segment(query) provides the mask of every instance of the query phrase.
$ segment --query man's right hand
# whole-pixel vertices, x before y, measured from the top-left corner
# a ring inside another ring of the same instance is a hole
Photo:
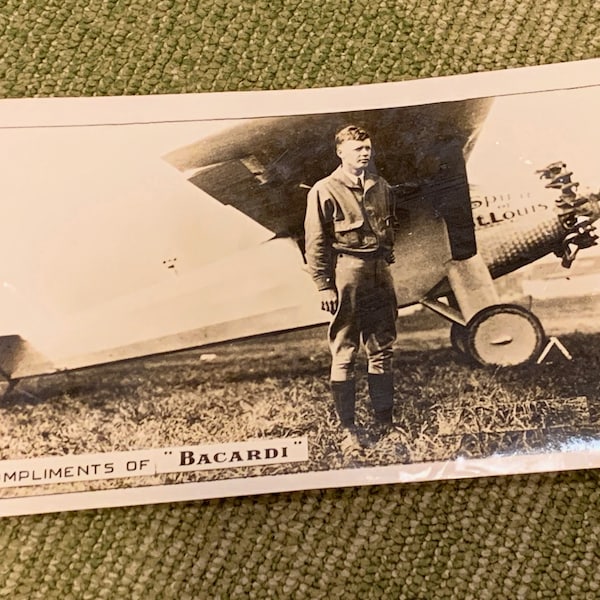
[[[337,311],[338,301],[337,291],[334,289],[327,289],[320,291],[321,305],[321,309],[330,313],[333,314]]]

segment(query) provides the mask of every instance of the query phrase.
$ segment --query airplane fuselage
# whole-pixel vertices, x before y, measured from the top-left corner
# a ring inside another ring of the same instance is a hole
[[[564,221],[564,210],[558,206],[559,193],[552,189],[547,189],[532,170],[529,190],[497,191],[485,192],[475,187],[471,188],[471,207],[478,251],[494,279],[514,271],[551,253],[560,254],[569,232]],[[414,193],[408,200],[399,203],[399,218],[396,240],[397,263],[393,267],[399,306],[407,306],[418,302],[435,288],[438,296],[449,292],[448,286],[443,284],[452,257],[447,229],[443,219],[430,201]],[[600,217],[600,211],[597,195],[592,195],[587,199],[585,213],[591,223]]]

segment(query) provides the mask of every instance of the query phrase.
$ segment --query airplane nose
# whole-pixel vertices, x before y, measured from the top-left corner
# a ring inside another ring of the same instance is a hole
[[[565,231],[562,243],[562,263],[564,267],[569,267],[574,260],[579,250],[585,248],[596,245],[598,237],[594,223],[600,216],[600,193],[578,194],[579,183],[572,180],[572,172],[567,170],[567,165],[561,161],[549,165],[544,169],[537,171],[541,178],[550,180],[545,187],[560,190],[560,195],[555,202],[559,212],[559,219]]]
[[[588,201],[589,206],[587,207],[590,214],[590,218],[594,221],[600,218],[600,192],[596,194],[590,194]]]

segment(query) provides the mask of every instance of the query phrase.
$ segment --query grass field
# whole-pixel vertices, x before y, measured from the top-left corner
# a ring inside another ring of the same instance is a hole
[[[306,463],[196,472],[171,475],[1,490],[4,497],[54,491],[71,491],[331,469],[485,457],[495,454],[518,454],[561,450],[576,440],[597,440],[600,435],[600,333],[582,332],[560,335],[574,359],[569,362],[557,351],[545,363],[504,370],[476,367],[467,363],[448,346],[447,329],[438,318],[425,312],[400,320],[395,362],[396,420],[400,429],[399,440],[382,439],[360,457],[345,459],[339,448],[341,437],[328,391],[329,354],[323,327],[218,345],[212,347],[24,380],[0,402],[0,451],[2,459],[117,451],[303,435],[308,436],[311,459]],[[366,391],[365,362],[360,360],[357,415],[359,423],[368,427],[372,419]],[[581,318],[583,332],[597,313],[595,304],[584,310],[580,305],[575,313]],[[556,307],[536,308],[546,313],[548,322],[561,329]]]

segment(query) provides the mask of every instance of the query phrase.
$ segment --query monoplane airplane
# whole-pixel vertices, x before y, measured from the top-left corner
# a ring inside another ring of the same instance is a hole
[[[600,216],[600,194],[579,194],[577,182],[562,161],[530,172],[540,191],[484,195],[470,187],[465,166],[493,100],[475,99],[414,106],[341,113],[301,115],[242,120],[217,133],[175,149],[163,157],[165,168],[152,173],[153,185],[206,202],[207,194],[223,205],[232,207],[263,227],[259,241],[238,250],[229,248],[226,239],[208,241],[213,259],[188,269],[175,255],[163,255],[161,277],[137,282],[133,273],[131,287],[111,294],[111,272],[120,270],[118,260],[98,274],[81,265],[84,277],[103,277],[104,299],[70,310],[67,292],[54,294],[51,300],[27,297],[27,283],[15,287],[5,278],[1,295],[3,312],[13,315],[0,338],[0,372],[11,384],[22,378],[326,323],[329,316],[319,309],[318,295],[304,265],[303,224],[308,188],[335,168],[334,131],[348,123],[359,123],[371,133],[375,153],[373,167],[394,187],[397,259],[393,269],[399,308],[420,303],[452,322],[452,345],[482,365],[516,366],[538,357],[546,339],[540,320],[521,305],[501,303],[493,280],[554,252],[567,268],[580,249],[596,244],[593,222]],[[131,246],[135,252],[136,224],[128,224]],[[54,239],[49,235],[45,245],[51,255]],[[188,230],[196,225],[182,219],[181,227]],[[55,261],[52,268],[60,276],[61,262]],[[145,257],[142,251],[136,259],[142,265]]]

